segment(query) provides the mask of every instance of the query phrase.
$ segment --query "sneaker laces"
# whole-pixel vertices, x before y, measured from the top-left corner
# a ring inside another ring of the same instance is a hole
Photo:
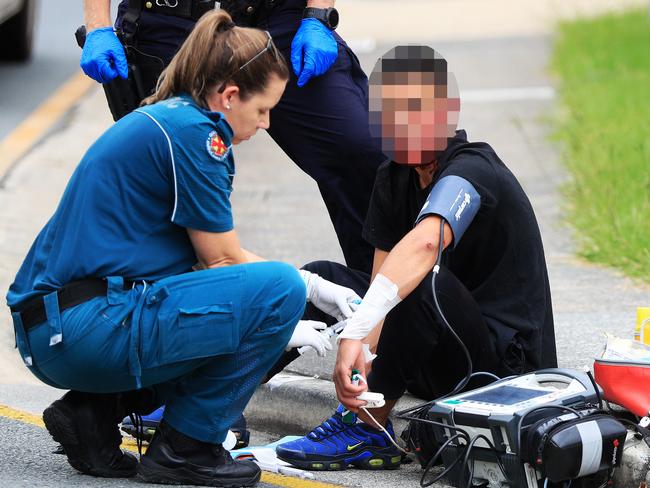
[[[133,413],[129,413],[128,416],[131,421],[133,425],[137,435],[135,436],[136,440],[136,444],[138,451],[139,461],[143,460],[142,459],[142,451],[144,431],[142,416],[138,414]]]
[[[336,412],[335,414],[320,424],[307,434],[307,437],[313,440],[319,440],[324,437],[333,434],[342,430],[349,426],[342,421],[342,417],[340,413]]]

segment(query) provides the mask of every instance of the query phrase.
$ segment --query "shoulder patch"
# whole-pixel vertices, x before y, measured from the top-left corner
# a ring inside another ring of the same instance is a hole
[[[215,131],[211,131],[208,136],[206,143],[206,146],[209,154],[215,159],[219,161],[223,161],[227,156],[231,146],[227,146],[221,136]]]

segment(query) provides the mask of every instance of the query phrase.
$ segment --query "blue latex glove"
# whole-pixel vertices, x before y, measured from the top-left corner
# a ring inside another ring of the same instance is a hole
[[[338,53],[338,47],[333,34],[322,22],[313,18],[302,19],[301,24],[292,42],[291,49],[291,61],[294,73],[298,76],[298,86],[302,88],[312,77],[321,75],[328,71],[337,59]]]
[[[122,45],[114,32],[112,27],[103,27],[91,31],[87,35],[80,61],[80,65],[85,74],[96,81],[101,83],[105,83],[109,82],[118,76],[126,79],[128,76],[128,66],[125,52]]]

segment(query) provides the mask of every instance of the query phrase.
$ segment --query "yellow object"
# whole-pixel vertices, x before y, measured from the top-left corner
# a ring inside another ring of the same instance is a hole
[[[634,339],[650,346],[650,307],[637,307],[637,317],[634,335]]]

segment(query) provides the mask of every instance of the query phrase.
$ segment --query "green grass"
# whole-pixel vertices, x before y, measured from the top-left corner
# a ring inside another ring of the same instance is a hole
[[[556,135],[562,146],[562,158],[573,178],[566,190],[570,221],[578,231],[579,253],[588,260],[619,268],[626,274],[650,282],[650,22],[647,9],[564,23],[558,26],[551,67],[560,79],[560,112],[557,118]]]

